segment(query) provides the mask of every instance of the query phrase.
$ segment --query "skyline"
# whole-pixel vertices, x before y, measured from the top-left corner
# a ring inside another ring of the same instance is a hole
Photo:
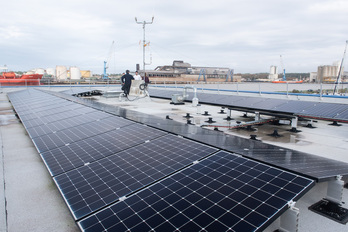
[[[210,1],[185,1],[165,2],[157,0],[142,1],[130,0],[126,2],[91,1],[74,0],[68,1],[15,0],[3,3],[3,22],[0,28],[0,67],[6,64],[9,70],[26,71],[35,68],[54,68],[58,65],[76,66],[83,70],[89,70],[97,74],[103,73],[103,60],[109,60],[108,73],[121,73],[128,69],[134,72],[136,63],[143,69],[142,41],[143,37],[142,25],[136,23],[135,16],[140,21],[150,21],[154,15],[154,23],[146,26],[146,42],[151,42],[146,48],[146,64],[152,59],[152,65],[146,65],[146,69],[153,69],[159,66],[172,64],[173,60],[182,60],[194,66],[227,67],[233,69],[235,73],[260,73],[269,72],[270,66],[275,65],[281,69],[280,54],[287,73],[301,73],[316,72],[319,65],[330,65],[342,59],[348,32],[344,22],[348,22],[348,2],[340,0],[332,0],[282,1],[268,0],[260,2],[254,0],[240,1],[216,0],[212,5]],[[114,49],[110,47],[115,40]]]

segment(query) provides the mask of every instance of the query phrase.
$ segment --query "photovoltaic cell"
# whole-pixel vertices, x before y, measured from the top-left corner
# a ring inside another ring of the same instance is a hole
[[[84,166],[54,177],[56,183],[75,218],[79,219],[93,212],[114,202],[120,198],[125,196],[154,182],[212,153],[217,151],[217,149],[182,138],[171,135],[167,135],[120,152]]]
[[[327,118],[334,118],[341,113],[346,110],[348,110],[348,106],[347,104],[343,104],[323,103],[319,103],[314,106],[301,112],[301,115],[313,116]]]
[[[21,106],[19,110],[18,107],[15,108],[17,112],[21,115],[23,119],[31,119],[29,115],[42,116],[48,115],[56,112],[57,113],[69,110],[70,109],[77,108],[81,106],[65,100],[61,101],[55,101],[51,100],[50,103],[52,104],[48,105],[45,105],[38,108],[30,107],[31,105],[30,103],[26,103],[22,108]],[[56,107],[59,106],[59,108]]]
[[[95,110],[88,113],[82,113],[81,111],[81,115],[76,116],[72,118],[67,118],[67,119],[50,122],[43,125],[32,127],[27,128],[27,130],[31,138],[33,138],[47,134],[55,132],[66,129],[95,121],[104,119],[110,117],[115,117],[112,115],[101,111]]]
[[[177,173],[125,199],[122,199],[116,203],[80,221],[79,225],[82,230],[87,232],[92,231],[229,231],[261,231],[276,219],[278,215],[287,209],[289,201],[298,199],[314,185],[313,181],[260,163],[236,156],[226,152],[221,151],[216,154]]]
[[[132,124],[132,125],[98,135],[73,143],[42,153],[41,155],[52,176],[55,176],[83,165],[108,156],[118,152],[153,139],[167,134],[168,133],[139,124]]]
[[[339,120],[347,120],[348,118],[348,109],[344,111],[343,111],[336,116],[335,115],[334,119]]]
[[[231,109],[236,108],[244,108],[256,111],[268,111],[278,113],[285,113],[316,118],[333,119],[348,121],[348,106],[344,104],[314,102],[304,101],[261,98],[230,95],[228,95],[201,93],[196,93],[201,103],[230,107]],[[172,94],[183,94],[179,91],[170,91],[166,90],[150,89],[149,92],[151,97],[155,97],[171,99]],[[189,91],[187,101],[192,101],[193,95]]]
[[[27,111],[26,110],[24,114],[20,114],[24,116],[22,118],[25,120],[29,120],[35,118],[41,117],[45,117],[49,115],[56,114],[68,111],[78,110],[79,108],[86,107],[75,103],[74,103],[66,101],[67,102],[61,103],[56,103],[54,102],[50,105],[42,108],[36,109],[31,109]],[[30,119],[29,115],[33,115]]]
[[[35,125],[35,123],[32,124],[32,123],[28,121],[37,121],[41,124],[38,124],[38,125],[50,123],[56,121],[63,120],[75,117],[80,115],[97,111],[97,110],[85,106],[81,106],[77,104],[77,108],[68,109],[63,111],[50,114],[43,117],[36,117],[37,115],[29,117],[20,118],[24,125]],[[55,107],[60,107],[64,108],[64,106],[57,106]]]
[[[134,122],[125,119],[120,117],[111,117],[95,121],[64,130],[61,130],[55,133],[51,133],[38,137],[32,138],[33,141],[37,149],[40,153],[59,147],[64,146],[77,141],[100,134],[125,126],[133,124]]]

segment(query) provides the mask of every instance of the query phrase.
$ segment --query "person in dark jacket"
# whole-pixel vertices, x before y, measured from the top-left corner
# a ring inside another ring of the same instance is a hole
[[[132,80],[134,80],[134,78],[130,73],[129,75],[129,70],[126,70],[126,74],[121,77],[122,87],[122,89],[126,95],[128,95],[130,90]]]

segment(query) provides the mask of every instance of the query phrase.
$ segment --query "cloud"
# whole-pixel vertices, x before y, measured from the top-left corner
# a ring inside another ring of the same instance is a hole
[[[89,69],[96,73],[103,73],[103,61],[107,59],[112,41],[115,41],[114,60],[109,69],[119,73],[127,69],[135,69],[135,64],[142,64],[142,47],[138,44],[143,38],[143,27],[135,22],[135,16],[140,21],[150,21],[154,15],[154,23],[146,26],[146,40],[150,42],[150,46],[146,48],[146,62],[153,62],[146,67],[151,70],[160,65],[171,64],[173,60],[180,59],[197,66],[218,66],[234,68],[236,72],[268,72],[271,65],[280,65],[279,54],[283,56],[285,65],[290,72],[305,72],[316,71],[317,66],[331,63],[341,58],[347,34],[345,23],[348,19],[348,2],[337,0],[310,0],[306,1],[294,0],[277,1],[273,0],[258,1],[254,0],[219,0],[167,1],[151,0],[147,1],[131,0],[121,2],[117,1],[67,0],[56,1],[30,0],[15,0],[4,3],[0,28],[0,64],[7,64],[12,70],[24,70],[39,67],[53,67],[57,65],[78,66],[83,69]]]

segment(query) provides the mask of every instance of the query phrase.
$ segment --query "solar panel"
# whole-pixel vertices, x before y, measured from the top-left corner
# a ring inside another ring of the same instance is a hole
[[[59,120],[64,119],[64,115],[67,114],[65,118],[70,118],[68,117],[76,116],[78,111],[78,114],[86,113],[91,112],[94,110],[88,107],[76,104],[74,105],[68,105],[70,106],[64,105],[56,105],[57,109],[51,108],[47,109],[45,108],[41,110],[43,111],[38,112],[30,111],[30,113],[28,114],[23,115],[19,112],[19,116],[22,122],[25,122],[30,120],[45,119],[46,123],[51,121],[52,120]]]
[[[325,158],[288,149],[273,147],[273,149],[270,145],[270,149],[262,148],[258,148],[250,149],[246,150],[244,155],[257,160],[261,160],[270,164],[278,166],[296,173],[310,177],[319,181],[326,181],[338,175],[347,176],[348,174],[348,167],[347,163],[342,162],[335,160]]]
[[[74,106],[76,109],[77,105],[67,101],[59,102],[52,100],[51,103],[51,105],[47,105],[34,108],[34,105],[32,108],[32,103],[26,103],[24,106],[20,107],[15,107],[16,112],[22,116],[24,119],[24,117],[28,117],[32,114],[36,114],[39,112],[45,112],[58,107],[56,106],[61,106],[63,109],[60,110],[64,110],[65,107]]]
[[[340,113],[336,116],[332,119],[340,120],[344,120],[344,121],[348,120],[348,109]]]
[[[348,110],[348,106],[347,104],[343,104],[323,103],[318,103],[312,107],[301,112],[301,115],[313,116],[318,117],[329,118],[333,118],[340,114],[342,112],[346,110]]]
[[[76,88],[76,87],[68,90],[62,91],[62,93],[67,94],[69,94],[75,96],[84,96],[101,95],[102,90],[87,88],[80,87],[82,88]]]
[[[50,133],[39,137],[32,138],[33,141],[37,149],[40,153],[62,146],[84,139],[116,129],[125,126],[135,123],[120,117],[110,117],[104,119],[95,121],[88,123],[83,124],[72,128],[61,130],[57,132]]]
[[[75,218],[79,219],[115,201],[121,197],[125,196],[190,164],[194,161],[198,160],[218,150],[217,149],[182,138],[171,135],[167,135],[162,137],[120,152],[84,166],[54,177],[56,183]]]
[[[116,203],[82,220],[78,223],[82,231],[209,231],[261,231],[278,217],[277,216],[288,208],[288,202],[298,199],[314,185],[313,181],[260,163],[236,156],[226,152],[221,151],[216,154],[181,171],[129,197],[120,200]]]
[[[59,105],[63,104],[68,105],[72,105],[73,103],[66,100],[65,99],[57,98],[48,94],[42,94],[35,98],[31,98],[31,96],[25,96],[21,102],[15,102],[17,103],[12,102],[15,106],[16,111],[20,112],[22,114],[26,114],[26,111],[32,111],[30,110],[38,111],[42,108],[52,108],[52,105],[55,104]]]
[[[81,112],[81,115],[78,115],[74,117],[67,118],[63,120],[53,121],[48,122],[43,125],[27,128],[27,130],[31,138],[33,138],[47,134],[70,128],[73,127],[87,123],[91,123],[91,122],[107,118],[108,117],[112,117],[112,115],[107,113],[96,110],[90,112],[85,114],[86,113]]]
[[[262,102],[266,100],[263,98],[247,97],[244,98],[239,100],[240,101],[235,101],[233,102],[233,106],[240,107],[252,107],[256,104],[262,103]]]
[[[257,111],[261,110],[282,113],[307,116],[317,118],[342,120],[347,121],[348,119],[348,111],[344,111],[348,106],[344,104],[329,103],[315,102],[304,101],[288,100],[265,98],[250,97],[242,96],[213,94],[203,93],[199,92],[197,94],[200,103],[230,107],[231,109],[238,108],[247,109]],[[170,99],[172,94],[182,94],[182,91],[157,90],[151,89],[149,91],[151,97],[157,97]],[[193,93],[189,91],[187,100],[191,101],[193,97]]]
[[[286,100],[279,99],[275,99],[267,98],[265,100],[256,104],[251,107],[253,107],[260,110],[271,110],[278,107],[279,106],[287,102]]]
[[[31,118],[45,117],[45,116],[54,114],[61,113],[66,111],[73,110],[83,107],[85,107],[71,102],[66,101],[68,102],[58,103],[51,103],[51,105],[39,108],[33,109],[31,109],[20,114],[27,117],[33,114],[34,117]]]
[[[347,176],[348,174],[348,164],[346,163],[314,155],[277,146],[236,136],[226,135],[210,130],[201,130],[197,129],[196,133],[189,133],[185,134],[186,137],[232,152],[237,153],[246,157],[276,166],[317,180],[318,181],[325,181],[338,175]]]
[[[201,103],[208,102],[212,103],[213,104],[218,104],[224,102],[230,104],[237,99],[231,98],[230,97],[230,96],[223,95],[209,94],[198,94],[198,98]],[[193,96],[190,98],[188,99],[192,100]]]
[[[134,146],[164,135],[168,133],[139,124],[132,124],[132,125],[98,135],[73,143],[42,153],[41,156],[50,172],[52,176],[55,176],[83,165],[108,156]]]

